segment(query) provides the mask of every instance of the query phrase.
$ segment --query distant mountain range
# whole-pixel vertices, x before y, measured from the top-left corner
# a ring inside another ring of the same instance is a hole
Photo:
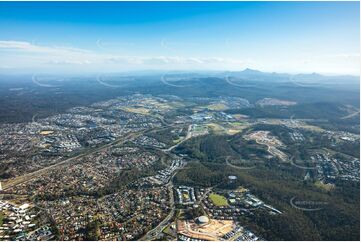
[[[319,73],[303,74],[292,74],[284,73],[268,72],[264,72],[247,68],[242,71],[229,71],[221,73],[223,75],[243,79],[250,81],[254,80],[255,81],[261,81],[261,80],[265,81],[269,80],[270,81],[283,81],[287,82],[290,81],[292,82],[297,81],[307,83],[314,83],[318,82],[327,83],[336,83],[341,81],[344,82],[359,82],[359,76],[343,75],[332,76],[317,74]]]

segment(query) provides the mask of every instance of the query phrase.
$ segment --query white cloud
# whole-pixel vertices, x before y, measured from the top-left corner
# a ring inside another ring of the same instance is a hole
[[[100,39],[99,38],[96,42],[96,46],[101,50],[108,51],[114,51],[115,48],[125,48],[134,47],[135,45],[135,43],[131,42],[111,41],[104,41]]]
[[[360,53],[339,53],[322,56],[313,55],[310,53],[296,58],[288,57],[287,58],[277,57],[268,58],[262,56],[256,59],[243,59],[213,56],[204,57],[194,56],[167,56],[163,55],[153,56],[140,56],[120,55],[109,52],[105,52],[98,49],[98,51],[62,46],[49,46],[34,44],[24,41],[0,40],[0,66],[4,70],[4,66],[18,69],[39,70],[74,71],[73,66],[78,66],[77,70],[86,72],[87,71],[95,72],[127,70],[157,69],[162,70],[202,70],[239,70],[248,67],[268,71],[297,72],[346,73],[359,74]]]
[[[50,63],[48,64],[63,65],[80,65],[91,64],[92,62],[88,60],[81,61],[67,60],[53,60],[48,62]]]
[[[30,43],[21,41],[0,41],[0,48],[7,49],[32,49],[33,46]]]
[[[169,56],[113,56],[108,58],[107,57],[107,62],[111,63],[128,64],[151,65],[201,65],[218,64],[222,64],[226,65],[229,64],[233,64],[240,65],[246,63],[243,61],[225,58],[215,57],[204,58],[196,57],[191,57]]]
[[[7,56],[11,57],[11,54],[23,55],[23,60],[28,59],[29,64],[45,64],[61,65],[78,64],[84,65],[87,64],[122,64],[143,66],[145,68],[148,66],[160,66],[169,65],[174,67],[176,65],[184,65],[182,66],[193,65],[217,64],[224,63],[222,64],[241,63],[236,61],[217,57],[204,58],[194,57],[168,56],[123,56],[81,49],[66,47],[59,47],[55,46],[53,47],[36,45],[23,41],[0,41],[0,51],[7,51]]]
[[[22,41],[0,41],[0,49],[4,50],[25,51],[29,52],[46,53],[52,54],[57,53],[91,53],[87,50],[70,47],[54,46],[53,47],[36,45],[28,42]]]

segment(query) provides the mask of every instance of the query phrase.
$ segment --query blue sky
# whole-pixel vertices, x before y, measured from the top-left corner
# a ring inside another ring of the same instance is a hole
[[[360,58],[359,2],[8,2],[0,2],[0,72],[119,72],[131,70],[241,70],[245,68],[252,68],[267,71],[298,73],[305,72],[316,72],[328,74],[359,74]]]

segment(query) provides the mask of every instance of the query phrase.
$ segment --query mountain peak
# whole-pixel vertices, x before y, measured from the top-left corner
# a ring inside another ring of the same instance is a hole
[[[251,74],[258,74],[263,72],[256,70],[248,68],[247,68],[245,69],[242,71],[241,70],[242,73]]]

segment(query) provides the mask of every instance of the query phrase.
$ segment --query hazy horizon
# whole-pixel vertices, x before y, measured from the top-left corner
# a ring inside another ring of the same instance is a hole
[[[104,75],[132,75],[136,76],[149,75],[176,74],[188,73],[201,74],[206,74],[210,75],[215,74],[220,74],[229,72],[232,73],[240,73],[246,70],[258,71],[264,74],[269,74],[288,75],[292,76],[303,75],[319,75],[327,77],[333,77],[342,76],[359,78],[361,76],[358,74],[329,73],[313,72],[296,72],[269,71],[265,71],[257,69],[253,69],[245,67],[247,68],[236,70],[155,70],[140,69],[138,70],[130,70],[118,71],[116,70],[107,72],[95,71],[64,72],[58,71],[57,72],[41,71],[34,72],[28,71],[20,71],[0,70],[0,75],[10,76],[23,75],[29,76],[36,75],[42,75],[65,76],[73,76]]]
[[[11,74],[51,73],[76,74],[154,71],[241,71],[247,68],[270,72],[297,74],[302,73],[318,73],[326,75],[359,75],[360,58],[359,39],[359,2],[49,2],[0,2],[0,73]]]

